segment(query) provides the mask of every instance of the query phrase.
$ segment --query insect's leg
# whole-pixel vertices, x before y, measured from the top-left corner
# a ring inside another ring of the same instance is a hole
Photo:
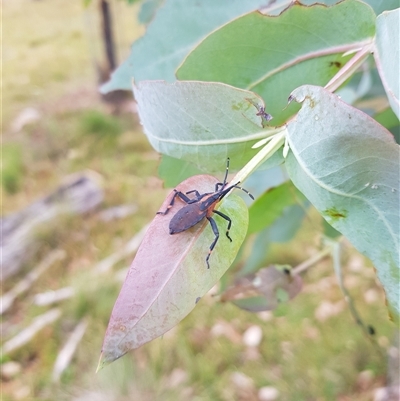
[[[185,193],[187,194],[187,195],[191,193],[194,193],[197,199],[198,198],[201,196],[199,192],[196,190],[192,190]]]
[[[222,188],[225,187],[228,175],[229,169],[229,164],[230,160],[228,156],[227,161],[226,170],[224,179],[222,183],[217,183],[215,186],[215,191],[218,192],[219,190],[220,185]]]
[[[167,209],[163,212],[157,212],[156,214],[166,215],[172,207],[177,196],[183,201],[186,203],[190,203],[192,201],[186,195],[181,192],[174,189],[175,192],[170,203],[167,207]]]
[[[213,218],[207,216],[207,218],[209,221],[211,225],[213,232],[215,235],[215,237],[211,245],[210,246],[208,254],[206,258],[206,261],[208,269],[210,268],[209,263],[209,259],[212,252],[219,238],[219,233],[218,228]]]
[[[219,192],[219,187],[223,187],[224,185],[225,184],[220,182],[216,184],[215,187],[215,192]]]
[[[231,227],[232,221],[228,216],[219,211],[215,210],[213,212],[217,214],[223,218],[228,221],[228,225],[226,233],[227,238],[232,242],[232,240],[230,236],[229,237],[229,232]]]

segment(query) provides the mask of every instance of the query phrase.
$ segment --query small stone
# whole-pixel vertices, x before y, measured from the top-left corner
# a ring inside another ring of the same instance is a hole
[[[22,386],[17,388],[14,392],[13,395],[14,395],[14,399],[19,401],[20,400],[24,400],[31,396],[31,388],[27,385],[22,385]]]
[[[258,392],[258,397],[260,401],[272,401],[277,400],[280,394],[278,390],[278,389],[275,388],[271,386],[267,386],[260,388]]]
[[[168,387],[173,388],[177,387],[184,383],[187,380],[188,376],[187,372],[182,369],[178,368],[175,368],[171,373],[169,377],[168,383]]]
[[[273,312],[271,311],[264,311],[257,313],[258,317],[265,322],[270,321],[274,318]]]
[[[31,107],[28,107],[24,109],[19,113],[19,115],[13,120],[11,128],[14,133],[17,133],[21,131],[25,126],[37,121],[41,118],[41,116],[40,112],[36,109]]]
[[[371,385],[374,377],[374,373],[370,370],[366,370],[359,373],[357,379],[357,384],[359,388],[363,391],[366,391]]]
[[[22,370],[21,366],[18,362],[12,361],[11,361],[4,363],[1,367],[1,375],[6,379],[11,379],[18,375],[21,371]]]
[[[240,372],[233,372],[231,376],[231,381],[237,388],[249,390],[253,388],[254,384],[252,379],[244,374]]]
[[[315,317],[317,320],[322,322],[328,319],[333,316],[337,315],[342,311],[344,306],[342,302],[332,303],[328,301],[323,301],[316,310],[315,313]]]
[[[377,302],[379,299],[379,294],[377,290],[372,288],[370,289],[368,289],[364,294],[364,299],[366,303],[371,304]]]
[[[260,326],[253,325],[248,328],[243,335],[243,342],[246,346],[251,347],[256,347],[260,345],[262,338],[263,335],[262,330]]]

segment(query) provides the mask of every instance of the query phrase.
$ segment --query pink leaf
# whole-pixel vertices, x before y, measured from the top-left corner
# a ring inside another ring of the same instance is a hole
[[[172,328],[192,310],[201,297],[209,291],[231,265],[246,235],[248,223],[247,207],[241,198],[232,195],[224,199],[219,210],[232,218],[232,227],[230,231],[231,243],[225,235],[227,222],[218,215],[213,216],[221,234],[209,261],[211,269],[208,269],[205,259],[214,237],[211,227],[206,219],[186,231],[173,235],[169,235],[169,222],[176,212],[186,204],[176,197],[175,203],[167,215],[156,215],[149,228],[130,268],[113,310],[104,340],[98,369],[122,356],[126,353],[160,336]],[[201,193],[213,192],[218,179],[207,175],[198,175],[190,178],[181,183],[176,189],[184,193],[196,189]],[[172,191],[159,210],[165,211],[173,196]]]

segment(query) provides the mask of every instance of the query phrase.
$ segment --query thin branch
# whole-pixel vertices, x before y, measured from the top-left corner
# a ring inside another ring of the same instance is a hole
[[[127,256],[137,251],[150,224],[147,224],[121,249],[101,261],[95,266],[94,271],[96,273],[105,273],[109,271],[114,265]]]
[[[287,129],[285,128],[281,128],[281,131],[273,136],[271,140],[237,173],[231,182],[233,184],[239,182],[244,182],[246,178],[258,168],[260,164],[261,164],[273,155],[283,144],[285,140]]]
[[[76,327],[61,350],[58,355],[53,369],[52,378],[53,382],[58,382],[62,374],[69,365],[75,353],[77,348],[85,333],[88,325],[88,322],[86,318],[83,318]]]
[[[372,326],[366,325],[362,319],[347,288],[345,287],[342,272],[342,267],[340,258],[341,250],[339,242],[332,242],[332,256],[333,264],[334,268],[340,288],[343,294],[349,308],[351,314],[356,323],[360,326],[364,333],[369,339],[380,356],[383,358],[382,351],[375,339],[374,335],[375,331]]]
[[[347,80],[351,77],[364,62],[367,59],[373,48],[373,44],[369,42],[362,46],[356,53],[337,73],[325,86],[325,90],[326,89],[332,92],[336,90]]]
[[[12,305],[17,297],[21,294],[27,291],[40,276],[51,266],[56,262],[65,258],[67,253],[63,250],[55,250],[46,256],[38,266],[31,271],[15,286],[8,292],[0,298],[0,314],[2,314],[8,310]]]
[[[0,351],[3,355],[8,354],[20,348],[29,342],[40,330],[56,321],[61,315],[61,309],[55,308],[43,314],[36,317],[30,325],[5,343]]]
[[[332,253],[332,246],[328,246],[323,249],[314,255],[297,266],[291,270],[291,274],[294,275],[298,275],[304,271],[311,267]]]
[[[75,290],[71,287],[65,287],[52,291],[48,291],[41,293],[35,295],[33,299],[33,303],[38,306],[47,306],[51,304],[71,298],[75,295]]]

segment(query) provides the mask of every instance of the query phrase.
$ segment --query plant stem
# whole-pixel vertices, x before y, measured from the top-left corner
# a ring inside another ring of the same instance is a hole
[[[298,275],[329,255],[332,251],[333,247],[330,245],[328,246],[327,246],[316,254],[311,257],[292,269],[291,274],[294,275]]]
[[[324,88],[332,92],[333,92],[339,88],[343,83],[351,77],[364,62],[368,57],[372,50],[372,45],[373,44],[369,43],[356,52],[354,56],[348,61],[328,83]]]
[[[285,127],[281,132],[275,134],[273,138],[237,173],[231,182],[234,183],[242,182],[252,173],[257,169],[259,165],[272,156],[283,144],[286,136],[287,130]]]

